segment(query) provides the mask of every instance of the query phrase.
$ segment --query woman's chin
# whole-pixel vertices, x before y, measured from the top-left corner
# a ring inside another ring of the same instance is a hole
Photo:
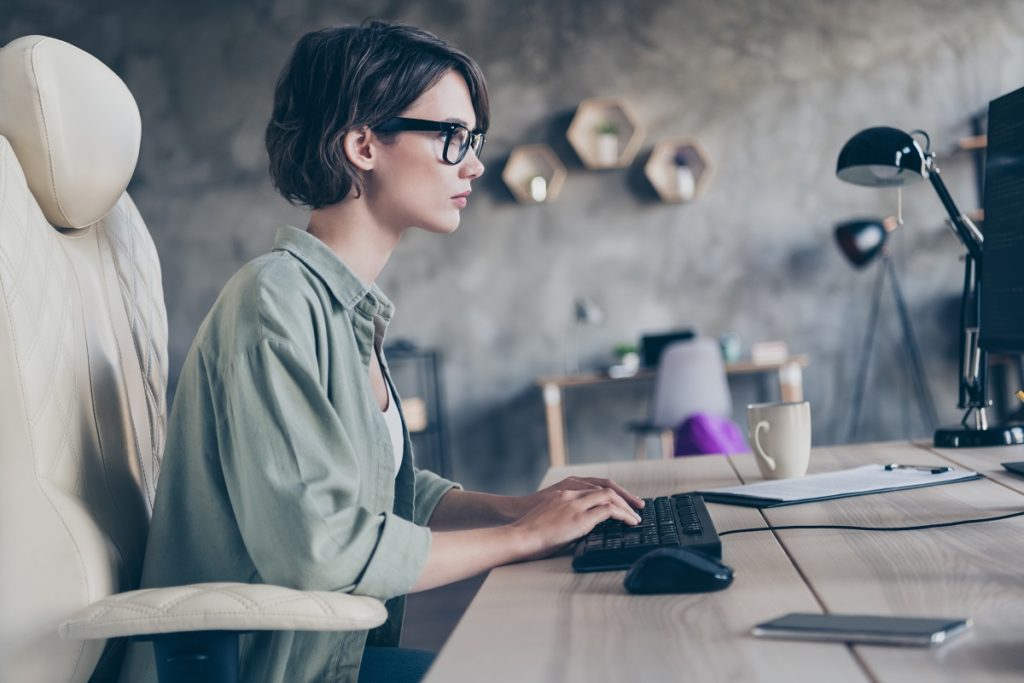
[[[443,221],[437,221],[425,222],[419,227],[428,232],[440,234],[449,234],[455,232],[458,228],[460,224],[460,217],[457,213],[454,218]]]

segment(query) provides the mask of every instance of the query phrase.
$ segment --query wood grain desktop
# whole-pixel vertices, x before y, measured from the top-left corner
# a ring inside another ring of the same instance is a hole
[[[1024,678],[1024,518],[923,531],[778,530],[724,536],[723,560],[737,571],[733,586],[719,594],[631,596],[622,587],[623,572],[573,574],[568,556],[494,569],[427,675],[427,683],[470,681],[733,681],[998,681]],[[999,462],[1024,459],[1024,448],[942,451],[905,442],[819,448],[812,451],[810,472],[823,472],[869,463],[952,464],[980,472],[983,480],[764,510],[708,504],[718,531],[789,524],[843,524],[898,526],[991,516],[1024,509],[1024,479],[1004,471]],[[794,611],[973,618],[972,633],[940,649],[924,650],[892,647],[758,640],[749,633],[754,624]],[[651,496],[760,480],[752,455],[687,457],[670,460],[572,466],[549,470],[542,487],[569,474],[613,477],[641,496]]]

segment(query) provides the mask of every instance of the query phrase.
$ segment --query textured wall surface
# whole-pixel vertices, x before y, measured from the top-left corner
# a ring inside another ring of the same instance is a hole
[[[836,156],[845,139],[861,128],[882,124],[929,130],[950,190],[966,210],[978,205],[969,156],[953,153],[956,138],[969,133],[969,119],[994,97],[1024,85],[1024,3],[1007,0],[829,0],[632,2],[543,0],[350,2],[346,0],[236,0],[121,3],[97,0],[5,0],[0,8],[0,42],[32,32],[63,38],[98,56],[125,79],[142,109],[143,145],[132,193],[149,225],[162,258],[171,335],[172,384],[200,322],[225,281],[243,262],[267,250],[279,223],[305,224],[305,214],[274,195],[267,179],[262,141],[273,83],[295,40],[307,30],[373,15],[422,25],[463,48],[480,62],[491,87],[493,118],[484,161],[488,165],[456,234],[446,238],[411,232],[397,250],[379,282],[399,307],[392,335],[444,349],[455,475],[470,485],[508,491],[532,487],[546,466],[543,412],[535,377],[559,371],[576,354],[584,367],[604,363],[611,346],[649,331],[685,326],[710,335],[735,331],[743,340],[782,339],[813,360],[804,377],[818,444],[843,440],[873,274],[849,269],[832,243],[831,226],[840,219],[894,212],[896,195],[842,184],[833,176]],[[955,421],[956,304],[962,275],[957,242],[943,225],[941,206],[926,185],[904,191],[906,222],[894,250],[942,420]],[[621,171],[586,172],[565,141],[565,128],[580,98],[615,94],[630,99],[649,132],[637,163]],[[633,447],[621,425],[642,415],[648,387],[638,384],[617,392],[581,388],[567,398],[571,456],[582,461],[628,457]],[[903,369],[895,312],[887,299],[874,358],[860,440],[924,436]],[[661,205],[639,171],[655,139],[680,133],[698,137],[711,157],[716,173],[703,199],[685,206]],[[513,145],[550,142],[570,170],[557,203],[520,207],[499,181],[501,166]],[[587,295],[605,310],[604,324],[577,330],[572,318],[572,300]],[[757,395],[756,381],[735,386],[738,404]]]

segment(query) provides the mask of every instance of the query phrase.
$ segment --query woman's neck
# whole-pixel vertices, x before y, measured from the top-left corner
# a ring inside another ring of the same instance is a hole
[[[401,233],[390,229],[380,223],[368,210],[366,202],[354,198],[333,205],[312,211],[307,229],[309,233],[321,240],[366,284],[373,284],[400,240]]]

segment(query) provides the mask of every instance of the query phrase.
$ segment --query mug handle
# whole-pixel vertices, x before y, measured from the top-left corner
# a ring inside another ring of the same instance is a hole
[[[770,430],[770,424],[766,421],[759,421],[755,427],[753,436],[754,446],[754,452],[756,456],[764,460],[770,471],[775,471],[776,467],[775,460],[768,455],[764,450],[759,441],[759,436],[762,429]]]

